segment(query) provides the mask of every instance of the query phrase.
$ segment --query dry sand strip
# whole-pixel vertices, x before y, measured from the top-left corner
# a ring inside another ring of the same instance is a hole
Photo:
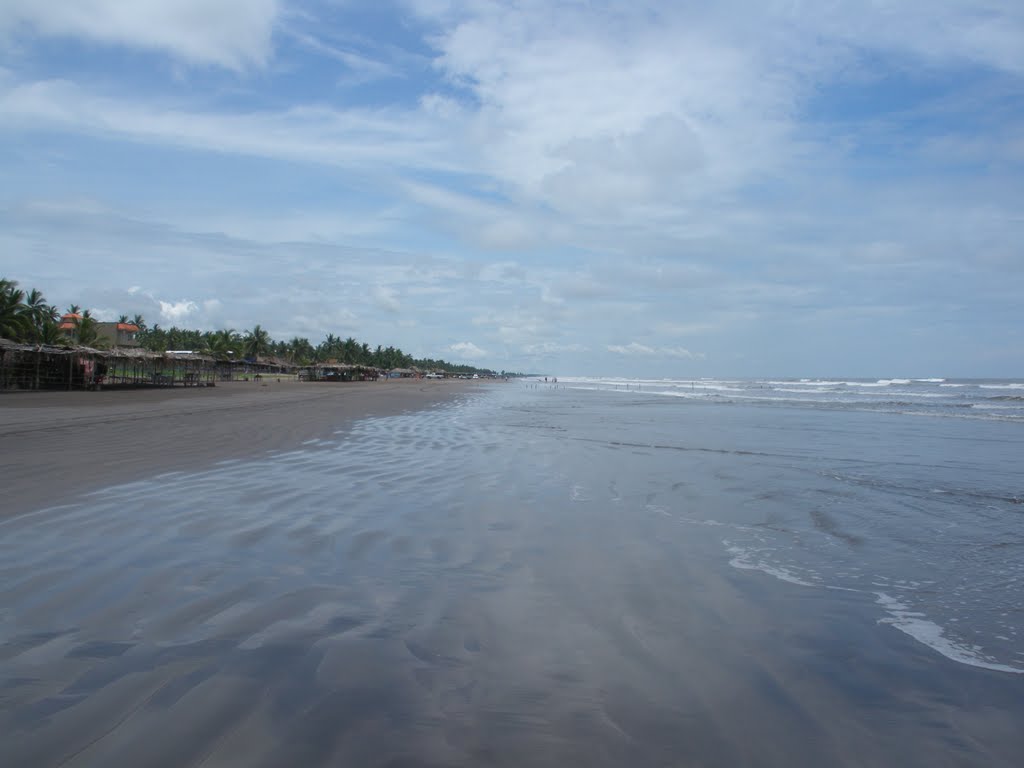
[[[270,380],[263,382],[229,382],[210,388],[12,394],[0,396],[0,517],[63,503],[82,493],[167,472],[202,468],[220,460],[258,456],[270,451],[294,448],[307,440],[330,437],[338,428],[357,418],[391,415],[436,404],[480,388],[481,383],[462,381],[395,380],[384,382],[315,383]]]

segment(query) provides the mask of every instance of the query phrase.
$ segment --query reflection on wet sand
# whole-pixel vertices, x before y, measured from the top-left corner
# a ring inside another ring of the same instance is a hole
[[[10,519],[0,524],[0,605],[4,606],[0,719],[9,766],[548,765],[1011,765],[1023,753],[1021,680],[952,664],[899,633],[880,631],[864,597],[781,585],[730,569],[722,558],[720,535],[704,527],[679,524],[719,458],[672,459],[671,472],[630,448],[585,443],[568,459],[564,443],[501,425],[500,397],[485,397],[420,412],[359,422],[332,441],[269,457],[112,488],[67,506]]]

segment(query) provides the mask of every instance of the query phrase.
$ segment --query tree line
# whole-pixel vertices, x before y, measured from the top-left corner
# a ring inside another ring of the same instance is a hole
[[[350,336],[344,339],[330,333],[316,346],[308,338],[296,337],[286,341],[274,340],[259,323],[249,330],[224,329],[205,331],[174,327],[163,328],[158,324],[148,325],[142,315],[122,315],[117,322],[134,325],[139,329],[135,337],[141,346],[152,351],[186,350],[207,354],[219,360],[277,358],[298,366],[334,362],[386,369],[415,367],[424,370],[443,370],[454,373],[493,375],[493,371],[431,358],[415,358],[396,347],[379,345],[373,347]],[[35,289],[25,292],[16,281],[0,278],[0,337],[21,343],[55,345],[103,346],[97,327],[97,321],[88,310],[72,304],[67,311],[73,325],[68,331],[59,329],[61,314],[55,306],[47,303],[42,293]]]

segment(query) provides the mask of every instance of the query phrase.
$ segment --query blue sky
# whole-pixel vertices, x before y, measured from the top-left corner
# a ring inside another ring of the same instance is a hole
[[[399,346],[411,354],[560,375],[743,376],[1021,376],[1024,368],[1024,3],[987,1],[583,2],[188,0],[3,0],[0,20],[0,274],[43,290],[52,302],[92,307],[100,316],[143,313],[151,324],[243,329],[260,322],[277,338],[339,336]]]

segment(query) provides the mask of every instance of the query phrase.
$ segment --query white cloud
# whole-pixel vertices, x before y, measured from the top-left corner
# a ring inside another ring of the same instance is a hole
[[[159,300],[160,310],[162,318],[167,322],[173,324],[181,322],[187,318],[198,310],[198,306],[195,301],[187,300],[183,300],[176,302],[170,302]]]
[[[199,110],[177,103],[122,98],[103,94],[68,80],[56,79],[22,82],[0,80],[0,126],[29,129],[41,125],[98,136],[214,152],[236,154],[375,171],[378,175],[383,167],[411,167],[436,170],[456,170],[457,148],[445,137],[445,127],[422,120],[404,110],[334,109],[322,105],[294,106],[275,111],[232,112]]]
[[[448,347],[448,351],[462,358],[469,359],[478,359],[486,356],[487,352],[471,342],[466,341],[452,344]]]
[[[508,5],[451,2],[413,4],[435,27],[436,68],[473,99],[423,92],[417,105],[368,109],[297,103],[276,111],[220,112],[187,104],[127,99],[60,79],[10,83],[0,90],[0,123],[31,129],[43,125],[150,143],[338,166],[375,175],[374,184],[382,184],[380,169],[414,172],[398,182],[403,198],[440,213],[431,224],[487,249],[529,248],[550,242],[593,243],[611,251],[629,248],[637,238],[656,231],[671,239],[715,236],[742,213],[734,198],[738,190],[768,178],[800,178],[802,168],[824,166],[843,151],[820,141],[799,122],[803,101],[856,72],[859,51],[892,51],[942,63],[967,58],[991,66],[1016,68],[1012,35],[1024,32],[1023,13],[991,4],[981,13],[961,2],[939,3],[918,15],[914,5],[884,10],[840,1],[825,12],[816,7],[731,8],[699,14],[661,3],[638,4],[636,13],[624,14],[615,6],[526,3]],[[49,29],[69,25],[75,2],[41,3],[17,0],[0,13],[8,28],[20,21]],[[194,0],[182,2],[90,0],[96,18],[111,19],[139,4],[157,20],[166,15],[203,19]],[[424,170],[462,173],[479,188],[455,188],[425,181]],[[349,50],[293,30],[308,45],[351,58]],[[210,5],[216,18],[237,0]],[[264,0],[268,27],[277,8]]]
[[[520,300],[520,306],[512,308],[499,308],[489,307],[484,311],[473,315],[471,322],[475,325],[487,329],[490,336],[503,344],[519,347],[543,343],[559,336],[566,327],[566,313],[564,308],[545,302],[542,297],[532,297],[532,301]]]
[[[861,319],[892,310],[927,325],[913,309],[984,307],[1014,315],[1020,282],[1020,113],[1011,96],[1020,88],[1024,6],[1002,0],[802,3],[576,3],[448,1],[415,3],[435,67],[425,79],[422,53],[403,55],[353,30],[317,24],[316,11],[289,9],[281,58],[258,77],[210,77],[162,92],[159,71],[121,80],[90,52],[103,43],[166,52],[180,62],[250,70],[272,59],[277,3],[246,3],[237,26],[203,18],[244,3],[0,0],[0,41],[71,35],[88,42],[49,62],[0,53],[0,78],[0,129],[14,148],[0,215],[0,245],[14,269],[73,301],[97,279],[66,271],[67,253],[109,281],[124,278],[117,296],[83,300],[158,317],[164,309],[152,295],[125,294],[133,284],[158,287],[162,296],[195,296],[188,323],[254,324],[316,336],[329,331],[426,351],[469,330],[495,356],[589,353],[596,365],[671,362],[729,355],[776,363],[778,345],[804,348],[802,333],[872,329]],[[81,180],[90,164],[75,133],[110,141],[111,172],[99,186]],[[150,168],[182,158],[189,171],[128,181],[120,154]],[[336,89],[340,61],[356,80],[388,79],[367,103],[359,89]],[[34,194],[72,197],[68,209],[33,210],[17,195]],[[871,101],[883,77],[885,94],[899,103],[891,114]],[[424,32],[416,19],[402,18],[404,41]],[[195,294],[194,272],[224,306]],[[179,324],[188,302],[163,302]],[[919,133],[945,120],[951,127],[919,142]],[[338,3],[329,17],[345,16],[348,4]],[[463,357],[484,351],[464,341]],[[606,347],[600,340],[641,340]],[[296,73],[313,76],[295,89]]]
[[[634,341],[627,345],[610,345],[606,346],[607,351],[618,355],[651,357],[655,356],[685,359],[704,359],[703,353],[695,353],[681,347],[651,347]]]
[[[538,344],[533,344],[525,345],[522,349],[523,353],[528,355],[543,356],[571,353],[584,353],[589,351],[589,348],[581,344],[561,344],[553,342],[546,342]]]
[[[341,63],[346,67],[347,72],[339,81],[346,85],[356,85],[383,79],[401,77],[402,73],[389,63],[372,58],[345,47],[334,45],[314,35],[296,30],[289,30],[292,37],[311,50]]]
[[[305,314],[300,310],[285,316],[277,316],[276,324],[285,330],[279,332],[282,337],[305,336],[315,340],[322,338],[328,332],[344,337],[356,334],[360,319],[351,310],[340,308],[312,314]]]
[[[373,294],[374,299],[378,306],[390,312],[398,312],[402,307],[401,303],[398,299],[393,289],[389,286],[379,285],[374,289]]]
[[[0,34],[11,36],[30,30],[45,36],[74,37],[94,42],[166,52],[180,59],[197,64],[211,64],[238,70],[251,66],[263,66],[271,55],[273,28],[280,12],[278,0],[44,0],[5,0],[0,6]]]
[[[659,354],[665,355],[669,357],[684,359],[704,359],[705,355],[699,352],[695,353],[687,349],[680,347],[663,347],[658,350]]]
[[[875,76],[861,62],[872,55],[894,56],[942,67],[965,61],[1015,72],[1024,70],[1024,6],[995,2],[913,2],[869,5],[851,0],[823,5],[727,2],[696,12],[687,4],[640,1],[625,12],[619,4],[485,3],[468,1],[412,3],[437,28],[438,65],[451,81],[471,94],[474,109],[463,116],[470,160],[516,195],[573,216],[578,238],[580,226],[669,224],[686,236],[704,228],[710,206],[732,204],[732,196],[747,185],[797,175],[801,169],[825,166],[844,151],[800,123],[805,101],[850,78]]]
[[[655,325],[655,329],[660,333],[670,336],[686,336],[704,333],[714,330],[715,325],[708,322],[685,323],[661,321]]]
[[[605,348],[611,353],[625,355],[639,355],[646,356],[655,355],[656,351],[654,348],[640,344],[636,342],[632,342],[628,345],[609,345]]]
[[[617,8],[531,3],[517,6],[462,4],[460,18],[439,38],[440,64],[451,79],[471,90],[481,106],[472,132],[490,150],[480,159],[494,176],[563,211],[607,213],[664,199],[692,199],[775,166],[785,134],[790,95],[788,83],[763,78],[755,53],[727,39],[697,19],[683,19],[661,8],[650,8],[624,18]],[[652,23],[636,23],[646,16]]]

